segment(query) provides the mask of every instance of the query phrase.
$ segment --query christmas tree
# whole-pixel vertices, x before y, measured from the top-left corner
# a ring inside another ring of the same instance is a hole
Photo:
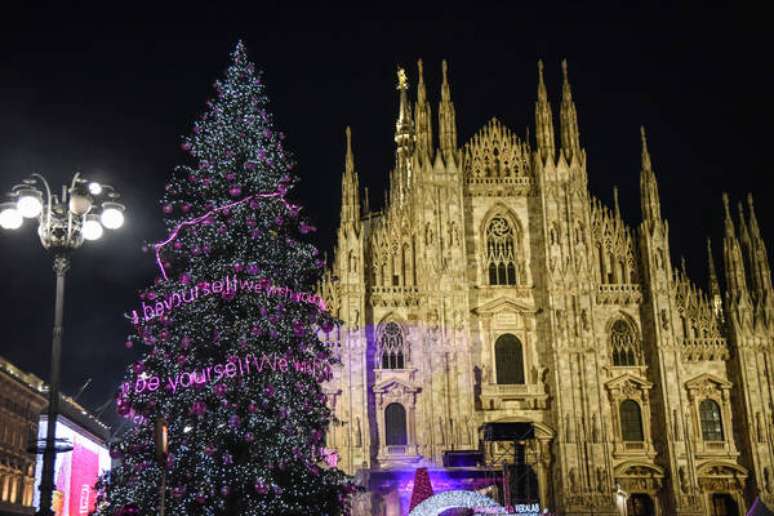
[[[295,182],[292,160],[283,149],[283,134],[274,129],[261,79],[239,42],[223,80],[215,82],[216,95],[181,146],[194,165],[178,166],[166,187],[161,206],[170,236],[149,248],[160,272],[153,286],[142,291],[126,346],[143,345],[148,352],[130,367],[117,396],[118,412],[135,423],[110,449],[121,464],[100,481],[97,515],[159,514],[160,492],[164,490],[167,515],[241,515],[336,514],[345,512],[352,486],[348,477],[324,461],[324,435],[332,416],[319,383],[330,378],[334,357],[323,341],[335,322],[311,290],[324,265],[313,245],[300,241],[301,236],[315,229],[300,216],[300,207],[285,198]],[[157,448],[154,430],[163,420],[168,426],[168,451]]]
[[[427,499],[433,496],[433,491],[432,486],[427,469],[426,467],[421,467],[416,469],[415,473],[414,484],[411,497],[409,512],[413,510],[417,506]]]

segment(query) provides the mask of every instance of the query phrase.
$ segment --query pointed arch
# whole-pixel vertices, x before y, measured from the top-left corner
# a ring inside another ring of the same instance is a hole
[[[611,361],[613,366],[634,366],[641,365],[641,351],[640,340],[636,325],[632,319],[625,314],[621,313],[616,317],[612,319],[608,322],[607,329]]]
[[[380,369],[404,369],[407,365],[409,358],[409,349],[406,337],[406,332],[402,325],[394,319],[390,317],[385,319],[380,324],[377,331],[377,347],[375,359],[375,368]]]
[[[481,240],[483,244],[482,255],[482,262],[484,266],[484,277],[489,285],[518,285],[525,282],[523,260],[523,227],[514,213],[504,205],[498,203],[490,209],[482,221],[480,228]]]

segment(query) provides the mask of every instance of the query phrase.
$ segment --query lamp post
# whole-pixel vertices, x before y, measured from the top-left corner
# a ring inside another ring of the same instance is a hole
[[[21,227],[25,218],[38,220],[37,232],[44,248],[52,253],[56,278],[55,311],[52,344],[46,441],[43,450],[43,469],[40,489],[41,493],[38,516],[53,516],[51,509],[54,486],[54,471],[56,448],[56,425],[59,399],[60,365],[65,278],[70,262],[71,253],[82,245],[85,240],[97,240],[104,234],[103,227],[116,230],[123,225],[125,207],[117,202],[119,195],[112,187],[95,182],[89,182],[75,173],[68,188],[64,184],[60,195],[53,194],[46,179],[36,172],[11,189],[9,196],[13,201],[0,204],[0,228],[12,231]]]
[[[154,436],[156,451],[156,457],[161,469],[160,499],[159,504],[159,516],[165,516],[166,512],[165,506],[166,484],[166,473],[168,453],[168,425],[164,419],[160,417],[155,421]]]

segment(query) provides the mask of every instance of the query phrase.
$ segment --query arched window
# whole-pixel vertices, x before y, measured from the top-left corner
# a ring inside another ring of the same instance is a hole
[[[515,242],[513,229],[508,221],[499,215],[490,221],[486,233],[486,262],[489,278],[489,285],[517,285],[517,270],[515,260]]]
[[[636,401],[628,399],[622,402],[620,406],[621,431],[623,441],[633,441],[640,442],[644,440],[643,429],[642,425],[641,412],[639,405]]]
[[[377,364],[381,364],[381,369],[403,369],[405,357],[404,350],[404,341],[401,328],[397,323],[393,322],[387,323],[382,331],[379,348],[379,356]]]
[[[636,337],[630,325],[623,320],[618,319],[611,327],[610,334],[613,363],[614,366],[635,366],[638,362]]]
[[[721,412],[718,403],[710,399],[706,399],[701,402],[699,408],[703,441],[724,441]]]
[[[510,334],[504,334],[498,338],[495,345],[496,379],[498,384],[524,384],[524,370],[522,348],[520,341],[514,336]]]
[[[395,445],[407,445],[406,414],[404,407],[398,403],[390,403],[385,410],[385,420],[386,442],[386,446]]]

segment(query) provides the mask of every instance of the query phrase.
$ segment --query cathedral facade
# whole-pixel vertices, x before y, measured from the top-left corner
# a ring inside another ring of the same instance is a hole
[[[331,311],[344,322],[333,339],[341,361],[325,390],[337,420],[328,433],[328,445],[339,450],[340,466],[373,488],[354,502],[355,514],[406,514],[399,481],[374,487],[373,479],[423,466],[443,471],[445,453],[455,450],[481,450],[485,461],[472,469],[496,471],[498,453],[516,453],[519,443],[488,441],[481,430],[494,423],[520,423],[531,428],[530,438],[522,441],[521,457],[530,466],[541,506],[563,515],[707,515],[744,514],[756,496],[774,508],[774,295],[768,257],[750,196],[734,217],[726,195],[722,198],[726,228],[722,240],[724,292],[720,288],[708,239],[710,282],[705,290],[689,280],[685,268],[672,264],[668,224],[661,215],[658,186],[645,135],[642,130],[641,221],[636,228],[623,223],[616,196],[612,209],[589,193],[585,155],[565,62],[558,131],[539,62],[534,138],[517,135],[494,117],[467,142],[457,142],[457,126],[445,61],[437,119],[432,116],[420,63],[415,102],[411,102],[405,72],[399,72],[395,162],[382,211],[372,211],[362,196],[348,128],[340,219],[335,255],[320,287]]]

